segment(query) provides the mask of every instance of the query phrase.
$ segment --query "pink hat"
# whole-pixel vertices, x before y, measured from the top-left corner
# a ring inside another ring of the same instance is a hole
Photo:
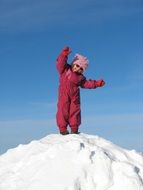
[[[79,54],[76,54],[72,62],[72,64],[76,64],[80,66],[82,69],[83,67],[84,72],[88,66],[89,62],[87,58]]]

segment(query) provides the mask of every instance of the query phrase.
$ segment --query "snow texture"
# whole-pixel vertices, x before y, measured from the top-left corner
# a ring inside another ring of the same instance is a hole
[[[126,150],[100,137],[84,134],[76,135],[74,134],[63,136],[59,134],[51,134],[44,138],[30,143],[26,145],[19,145],[18,147],[9,150],[4,154],[0,156],[0,190],[143,190],[143,154],[139,153],[134,150]]]

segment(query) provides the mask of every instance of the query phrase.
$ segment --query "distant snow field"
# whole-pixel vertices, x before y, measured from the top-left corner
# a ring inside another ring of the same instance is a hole
[[[13,149],[8,150],[6,153],[0,156],[0,190],[143,190],[143,154],[135,151],[136,150],[126,150],[100,137],[80,133],[80,135],[75,135],[75,134],[63,136],[59,134],[53,134],[49,135],[44,138],[37,141],[33,141],[26,145],[20,145]]]

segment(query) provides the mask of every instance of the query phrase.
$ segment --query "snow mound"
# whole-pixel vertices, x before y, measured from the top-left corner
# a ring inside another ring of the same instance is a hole
[[[0,190],[143,190],[143,155],[133,150],[130,151],[122,148],[100,137],[85,134],[75,135],[73,134],[64,136],[57,134],[53,134],[37,141],[33,141],[26,145],[20,145],[14,149],[10,149],[4,154],[0,156]]]

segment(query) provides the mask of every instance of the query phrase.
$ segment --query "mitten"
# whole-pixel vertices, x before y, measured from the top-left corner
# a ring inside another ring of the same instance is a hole
[[[97,87],[101,87],[105,85],[105,82],[102,78],[101,80],[96,80],[96,85]]]
[[[62,54],[66,56],[67,56],[71,53],[71,49],[67,46],[68,47],[64,47],[62,51]]]

